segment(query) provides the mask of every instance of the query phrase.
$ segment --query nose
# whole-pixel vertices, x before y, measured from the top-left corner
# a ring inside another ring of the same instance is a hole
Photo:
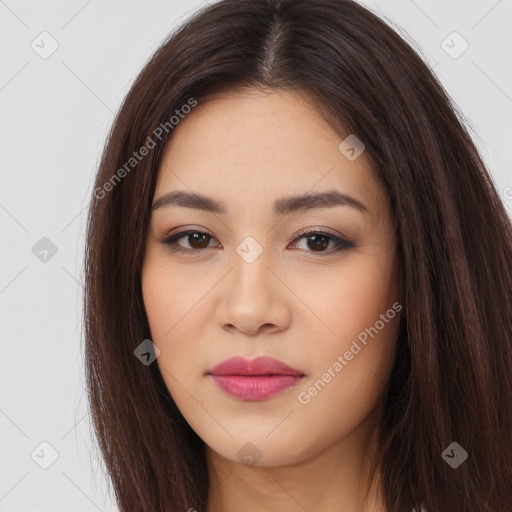
[[[216,315],[217,324],[222,328],[233,332],[238,331],[250,335],[256,335],[260,333],[276,333],[287,328],[291,319],[291,314],[287,298],[287,289],[276,276],[276,271],[269,267],[269,261],[264,252],[256,260],[249,263],[236,253],[233,259],[234,268],[223,281],[222,298],[219,304]]]

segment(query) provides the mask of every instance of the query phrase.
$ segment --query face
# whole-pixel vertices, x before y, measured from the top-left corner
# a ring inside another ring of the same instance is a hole
[[[157,180],[142,276],[143,298],[153,341],[160,351],[156,362],[168,389],[186,420],[212,451],[226,459],[266,466],[291,464],[304,460],[361,430],[367,418],[380,407],[394,360],[400,302],[393,227],[386,195],[372,177],[367,156],[338,145],[344,140],[318,113],[311,102],[298,93],[250,91],[225,93],[199,105],[177,125],[167,146]],[[245,364],[233,363],[215,371],[216,366],[235,355],[246,359]],[[288,367],[266,360],[250,363],[257,357],[274,358]],[[190,193],[208,197],[200,201],[194,200]]]

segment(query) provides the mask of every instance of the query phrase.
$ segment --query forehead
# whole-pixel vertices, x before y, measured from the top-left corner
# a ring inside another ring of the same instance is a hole
[[[347,134],[338,134],[319,113],[309,96],[297,92],[247,90],[224,92],[199,103],[174,129],[165,151],[158,177],[155,197],[176,189],[187,190],[223,198],[228,202],[269,201],[286,194],[301,194],[335,189],[358,198],[374,212],[383,206],[383,192],[372,177],[368,160],[363,152],[356,160],[350,161],[337,148]]]

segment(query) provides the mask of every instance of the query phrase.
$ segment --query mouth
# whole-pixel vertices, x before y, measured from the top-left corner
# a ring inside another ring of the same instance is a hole
[[[301,371],[291,367],[283,362],[273,358],[261,357],[251,360],[240,357],[233,357],[222,362],[207,373],[221,390],[230,395],[248,401],[260,401],[269,398],[296,386],[305,376]]]

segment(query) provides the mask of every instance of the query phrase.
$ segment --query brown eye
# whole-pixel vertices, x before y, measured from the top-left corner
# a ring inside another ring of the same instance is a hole
[[[321,251],[327,248],[332,237],[327,236],[319,234],[315,234],[307,238],[307,242],[308,248],[312,249],[315,252],[319,250]]]
[[[190,230],[190,231],[179,232],[159,241],[161,243],[168,246],[172,250],[176,252],[189,253],[194,253],[196,250],[198,254],[204,249],[211,247],[210,242],[215,239],[209,234],[202,232]],[[183,246],[180,242],[181,239],[185,239],[188,243],[189,247]]]
[[[311,252],[326,256],[343,250],[353,248],[354,244],[348,240],[335,235],[321,231],[313,230],[304,230],[298,234],[294,241],[295,242],[306,239],[305,248],[298,247],[308,252]],[[216,239],[207,233],[191,230],[177,233],[158,241],[168,246],[173,251],[193,255],[200,255],[204,249],[215,247],[209,243]],[[179,242],[183,238],[188,242],[188,247]],[[332,247],[329,247],[332,242]]]
[[[295,239],[296,242],[305,239],[305,247],[298,247],[299,249],[303,249],[309,252],[317,253],[320,255],[328,255],[343,250],[349,249],[354,247],[354,244],[348,240],[332,234],[317,230],[304,230],[299,233]],[[328,249],[328,247],[332,242],[332,247]]]
[[[196,232],[187,236],[189,243],[192,249],[202,249],[208,246],[211,238],[209,234]]]

